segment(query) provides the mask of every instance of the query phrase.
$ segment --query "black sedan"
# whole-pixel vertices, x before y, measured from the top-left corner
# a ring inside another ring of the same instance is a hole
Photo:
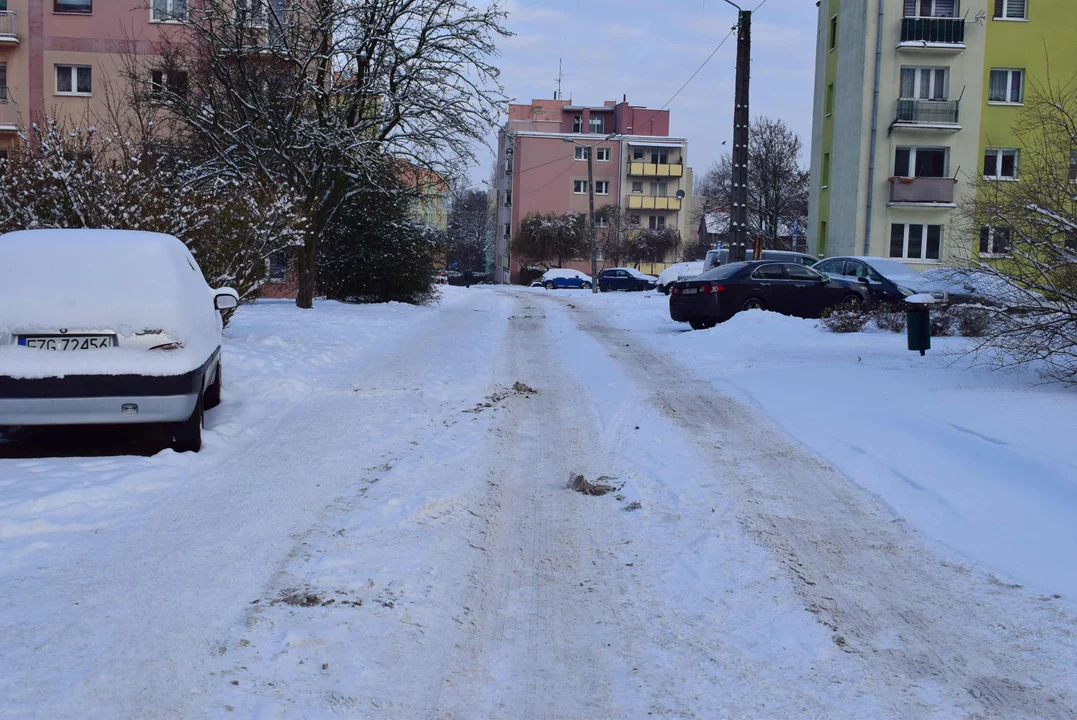
[[[674,321],[690,323],[693,329],[706,329],[726,320],[741,310],[762,309],[805,318],[818,318],[829,307],[842,305],[863,306],[869,303],[868,287],[858,281],[832,278],[803,265],[763,260],[719,266],[691,280],[677,282],[672,287],[670,297],[670,315]]]

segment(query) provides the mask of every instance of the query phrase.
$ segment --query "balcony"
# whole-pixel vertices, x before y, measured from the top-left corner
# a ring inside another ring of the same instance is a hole
[[[964,39],[965,23],[963,18],[904,17],[902,21],[899,48],[908,49],[961,50],[965,48]]]
[[[679,163],[648,163],[637,161],[629,161],[628,166],[628,175],[638,177],[682,177],[683,173],[683,165]]]
[[[954,200],[955,188],[957,179],[948,177],[890,177],[890,204],[923,207],[955,207]]]
[[[5,45],[18,45],[19,41],[17,35],[17,17],[16,13],[9,11],[0,11],[0,46]]]
[[[626,195],[625,202],[625,208],[630,209],[669,210],[681,210],[681,200],[676,197],[664,196],[647,196],[639,194]]]
[[[921,99],[899,98],[897,102],[897,114],[893,126],[908,129],[961,130],[958,124],[959,112],[959,100],[927,100]]]
[[[18,128],[17,123],[17,108],[15,102],[11,99],[9,87],[4,86],[0,86],[0,133],[5,133],[16,132]]]

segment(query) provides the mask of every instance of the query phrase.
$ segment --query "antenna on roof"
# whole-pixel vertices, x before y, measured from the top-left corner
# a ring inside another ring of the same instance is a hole
[[[563,75],[563,70],[562,66],[563,60],[563,49],[559,58],[559,67],[557,81],[557,89],[555,99],[559,100],[562,99],[561,94],[562,83]]]

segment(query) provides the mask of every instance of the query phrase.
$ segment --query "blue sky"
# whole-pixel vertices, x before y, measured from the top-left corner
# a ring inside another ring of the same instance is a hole
[[[720,0],[508,0],[508,27],[517,35],[502,41],[499,63],[506,94],[517,102],[554,97],[559,55],[564,52],[563,94],[577,103],[598,104],[605,100],[620,100],[626,93],[631,104],[660,108],[709,55],[736,22],[736,9]],[[807,151],[810,144],[812,91],[817,13],[814,0],[767,0],[753,16],[751,113],[784,119],[801,137]],[[700,175],[723,150],[721,143],[731,137],[736,37],[731,37],[707,65],[671,104],[671,134],[689,139],[689,163]],[[491,155],[482,153],[479,167],[471,169],[472,183],[488,178]],[[759,0],[747,0],[743,7],[754,9]]]

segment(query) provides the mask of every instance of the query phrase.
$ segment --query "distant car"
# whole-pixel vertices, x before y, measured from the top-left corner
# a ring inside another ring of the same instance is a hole
[[[579,271],[570,269],[555,268],[547,271],[540,280],[541,286],[547,289],[577,289],[581,288],[588,289],[592,288],[592,281],[591,277]]]
[[[761,309],[806,318],[819,318],[828,307],[845,305],[859,307],[870,302],[867,288],[855,281],[831,278],[799,263],[784,263],[768,261],[753,261],[719,266],[693,279],[674,283],[670,296],[670,315],[673,320],[690,324],[693,329],[706,329],[726,320],[742,310]]]
[[[599,289],[603,292],[620,290],[629,291],[641,291],[655,288],[657,277],[644,274],[633,268],[610,268],[600,272],[598,277]]]
[[[1008,279],[987,271],[971,268],[942,267],[929,269],[919,274],[923,284],[917,291],[943,295],[948,302],[962,304],[977,304],[1003,307],[1033,301],[1037,294],[1016,284]]]
[[[671,265],[660,273],[657,279],[656,288],[659,292],[668,295],[672,284],[678,281],[690,279],[702,273],[704,265],[704,261],[696,261],[694,262],[688,262],[678,263]]]
[[[818,258],[807,254],[789,251],[771,250],[763,250],[762,260],[768,260],[784,262],[793,262],[808,266],[815,264]],[[711,250],[707,252],[704,261],[704,272],[714,268],[728,263],[730,250],[726,247],[719,250]],[[749,249],[747,259],[752,260],[753,252]]]
[[[221,355],[222,319],[219,311],[238,307],[238,293],[230,288],[210,289],[187,247],[175,237],[155,233],[106,230],[31,230],[0,235],[0,426],[161,424],[164,442],[177,451],[199,451],[205,411],[220,403],[223,377]]]
[[[868,288],[873,303],[899,303],[911,295],[923,293],[935,295],[937,300],[945,300],[944,293],[933,291],[930,282],[920,273],[910,268],[898,260],[866,256],[831,257],[820,261],[812,267],[818,271],[826,274],[833,278],[851,279],[862,283]]]

